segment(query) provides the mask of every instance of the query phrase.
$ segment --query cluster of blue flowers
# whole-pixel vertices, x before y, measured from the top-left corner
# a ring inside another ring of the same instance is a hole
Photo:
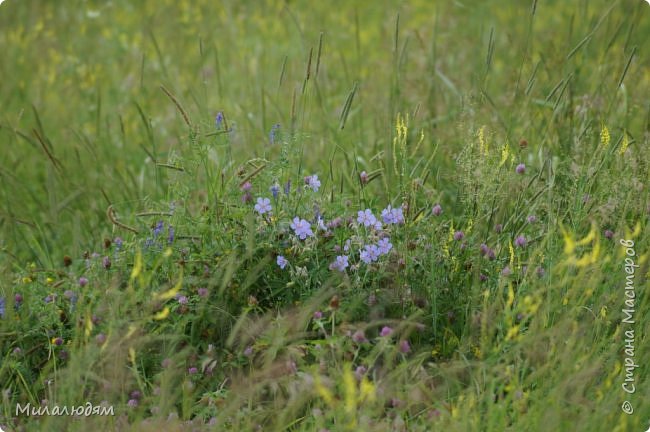
[[[356,221],[358,225],[371,230],[379,235],[380,239],[375,243],[364,245],[359,252],[359,260],[367,265],[379,260],[381,256],[389,254],[393,247],[389,237],[380,232],[385,225],[400,225],[406,223],[402,207],[394,208],[389,204],[381,213],[381,221],[374,215],[371,209],[358,210]],[[289,227],[300,241],[315,236],[314,230],[319,230],[328,233],[330,229],[338,227],[343,222],[343,218],[336,218],[326,224],[321,215],[317,213],[316,226],[313,230],[311,222],[298,216],[293,217]],[[329,269],[341,272],[345,272],[350,266],[350,254],[351,242],[349,238],[342,249],[349,254],[337,255],[335,260],[329,264]],[[254,206],[254,211],[260,215],[265,216],[272,213],[273,207],[269,198],[265,197],[258,197]],[[315,192],[319,190],[321,183],[317,174],[304,177],[305,187]],[[276,263],[281,269],[285,269],[289,264],[288,258],[279,254],[276,258]],[[277,200],[280,190],[279,183],[274,183],[270,188],[273,198]],[[290,180],[285,186],[285,194],[290,190]],[[340,252],[340,246],[335,248]],[[245,189],[250,190],[250,186]]]

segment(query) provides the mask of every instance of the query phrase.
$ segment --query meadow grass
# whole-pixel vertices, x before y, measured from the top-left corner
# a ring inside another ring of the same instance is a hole
[[[330,2],[94,1],[7,1],[0,8],[1,85],[0,152],[0,426],[6,430],[522,431],[643,431],[649,426],[648,263],[650,72],[650,7],[643,1]],[[114,407],[111,416],[39,416],[16,412],[17,405],[33,407]],[[634,413],[623,413],[622,402],[628,401]]]

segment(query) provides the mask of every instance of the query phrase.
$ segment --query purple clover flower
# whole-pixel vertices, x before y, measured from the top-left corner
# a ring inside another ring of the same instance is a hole
[[[322,319],[323,315],[321,311],[315,311],[313,315],[313,318],[317,320],[318,320]]]
[[[367,342],[367,340],[363,331],[362,330],[358,330],[352,335],[352,339],[355,343],[360,344],[366,342]]]
[[[360,181],[363,185],[367,184],[369,180],[369,177],[366,171],[362,171],[359,175]]]
[[[208,297],[209,292],[207,288],[201,287],[203,288],[198,288],[197,292],[199,296],[204,298]]]
[[[536,222],[537,221],[537,217],[534,215],[529,215],[527,218],[527,222],[530,224],[532,224]]]
[[[257,198],[257,202],[254,207],[255,211],[256,211],[261,215],[265,214],[266,213],[270,213],[272,209],[269,198],[258,197],[260,198]]]
[[[245,192],[249,192],[252,188],[252,184],[248,181],[245,182],[245,183],[241,185],[241,190]]]
[[[464,237],[464,233],[461,231],[456,231],[453,235],[454,240],[459,241],[463,239]]]
[[[523,248],[526,247],[527,243],[525,236],[521,235],[515,239],[514,244],[517,247]]]
[[[287,259],[284,256],[280,255],[278,255],[276,261],[277,265],[282,269],[284,269],[289,263]]]
[[[380,332],[380,336],[383,337],[387,337],[391,335],[393,331],[392,328],[388,327],[389,326],[384,326]]]
[[[399,344],[399,349],[401,353],[406,354],[410,352],[411,350],[410,344],[409,344],[408,340],[401,340]]]
[[[246,192],[242,195],[241,199],[244,204],[246,204],[252,202],[253,198],[251,193],[250,192]]]
[[[524,174],[526,170],[526,167],[524,163],[521,163],[516,166],[515,170],[517,174]]]
[[[439,216],[441,213],[442,215],[442,208],[440,204],[436,203],[433,207],[432,210],[432,214],[435,216]]]
[[[89,283],[89,280],[85,277],[80,277],[78,281],[79,286],[84,287]]]
[[[311,229],[311,224],[307,221],[298,217],[294,217],[294,218],[290,226],[294,231],[296,235],[302,240],[304,240],[308,237],[312,237],[314,235]]]

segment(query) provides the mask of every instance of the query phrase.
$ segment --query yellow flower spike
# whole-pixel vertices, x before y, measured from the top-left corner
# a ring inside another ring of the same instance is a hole
[[[154,315],[154,320],[162,320],[168,317],[170,312],[170,311],[169,307],[165,307],[163,310]]]
[[[590,231],[586,237],[576,242],[576,245],[579,246],[585,245],[590,243],[595,239],[597,231],[596,230],[595,224],[592,223]]]
[[[326,404],[333,408],[337,404],[330,390],[328,389],[322,384],[321,379],[319,374],[316,374],[314,378],[314,387],[316,391],[322,398]]]
[[[167,248],[164,252],[164,257],[167,258],[171,256],[173,252],[171,248]]]
[[[483,126],[478,130],[479,147],[481,154],[486,155],[487,155],[489,150],[487,142],[485,138],[485,132],[486,126]]]
[[[371,402],[375,401],[375,385],[371,382],[364,376],[361,381],[360,388],[360,393],[359,400],[360,402],[366,400]]]
[[[155,298],[161,301],[165,301],[170,299],[176,296],[182,287],[183,278],[183,274],[181,269],[178,281],[174,287],[162,293],[156,294]]]
[[[89,337],[92,331],[93,327],[93,323],[90,315],[88,314],[85,319],[85,336],[88,337]]]
[[[132,282],[136,277],[138,277],[139,276],[142,270],[143,264],[142,256],[140,251],[138,251],[135,257],[135,260],[133,268],[131,274],[130,278]]]
[[[510,154],[510,151],[509,146],[506,142],[502,148],[501,154],[501,158],[500,162],[498,166],[501,167],[504,165],[508,158]]]
[[[575,250],[576,244],[573,238],[570,233],[566,230],[562,224],[560,224],[560,228],[563,236],[564,244],[564,252],[567,256],[568,255],[572,254]]]
[[[27,284],[33,281],[32,280],[31,278],[26,276],[22,278],[22,282],[25,284]]]
[[[601,318],[605,319],[607,316],[607,306],[602,306],[599,314]]]
[[[136,353],[134,349],[135,348],[129,347],[129,359],[131,363],[135,368],[136,365]]]
[[[601,128],[600,137],[601,145],[606,148],[609,144],[611,139],[609,131],[606,125],[603,123]]]
[[[511,267],[513,266],[514,262],[514,250],[513,246],[512,241],[509,241],[509,249],[510,259],[509,263]]]
[[[468,221],[468,222],[467,226],[465,230],[465,234],[469,234],[471,231],[473,227],[473,220],[471,217]]]
[[[506,341],[508,341],[514,339],[518,336],[519,332],[519,325],[515,325],[508,330],[506,337]]]
[[[357,401],[355,379],[352,371],[350,365],[345,365],[343,372],[343,383],[344,391],[345,407],[345,411],[349,414],[355,413],[357,408]]]

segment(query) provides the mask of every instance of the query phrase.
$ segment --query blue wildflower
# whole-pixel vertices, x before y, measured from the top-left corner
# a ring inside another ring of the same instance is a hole
[[[0,297],[0,318],[4,318],[5,312],[5,299],[4,297]]]
[[[270,140],[270,144],[272,144],[272,146],[275,142],[277,130],[280,128],[280,124],[274,124],[271,128],[269,136]]]
[[[291,227],[294,231],[297,236],[302,240],[306,239],[306,237],[310,237],[314,235],[311,229],[311,224],[307,221],[305,219],[301,219],[296,216],[291,223]]]
[[[153,230],[154,239],[155,238],[159,236],[157,235],[160,235],[164,227],[164,222],[159,220]]]
[[[277,199],[279,194],[280,186],[276,183],[270,187],[270,190],[274,199]]]
[[[272,209],[269,198],[265,198],[259,197],[258,199],[257,197],[257,202],[254,207],[255,211],[256,211],[261,215],[265,214],[266,213],[271,212]]]
[[[289,262],[288,261],[284,256],[280,255],[279,255],[276,260],[277,265],[282,269],[283,269],[287,266]]]
[[[309,187],[315,192],[318,192],[319,188],[320,188],[321,184],[320,180],[318,179],[318,175],[313,175],[305,177],[305,184]]]
[[[334,270],[338,270],[340,272],[345,272],[345,268],[349,267],[349,261],[348,263],[349,257],[346,255],[340,255],[338,256],[337,256],[335,261],[330,264],[330,269]]]
[[[371,226],[375,226],[378,221],[377,220],[370,209],[365,209],[367,210],[358,211],[358,213],[357,222],[367,227]]]
[[[169,244],[173,243],[175,236],[175,231],[173,227],[171,226],[169,226],[167,239],[168,243]]]
[[[375,245],[366,245],[364,249],[360,252],[360,258],[364,263],[369,264],[377,260],[380,254],[379,248]]]
[[[223,112],[219,111],[216,116],[215,120],[216,128],[219,130],[223,129],[224,117]]]
[[[380,255],[384,255],[389,253],[393,246],[389,238],[383,238],[381,239],[380,239],[377,245],[378,250]]]

